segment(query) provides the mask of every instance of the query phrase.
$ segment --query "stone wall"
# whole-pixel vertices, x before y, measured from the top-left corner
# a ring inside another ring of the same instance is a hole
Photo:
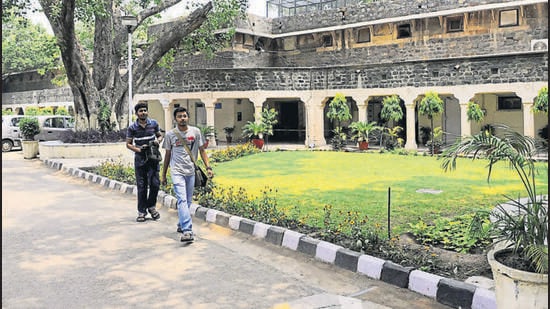
[[[312,90],[335,89],[374,88],[421,87],[479,84],[548,81],[548,52],[531,52],[522,54],[503,56],[449,59],[426,62],[422,61],[409,61],[393,64],[384,63],[342,67],[338,66],[322,68],[286,68],[282,69],[272,68],[234,69],[181,70],[173,72],[170,80],[166,81],[166,71],[160,70],[152,73],[147,81],[138,92],[143,93],[177,92],[228,91],[269,90]]]
[[[272,33],[279,34],[297,31],[314,29],[339,25],[343,25],[375,20],[435,12],[463,8],[469,8],[485,4],[518,2],[514,0],[439,0],[435,1],[431,0],[418,0],[414,1],[408,0],[377,0],[369,3],[354,5],[343,8],[313,11],[298,15],[275,18],[272,21]]]

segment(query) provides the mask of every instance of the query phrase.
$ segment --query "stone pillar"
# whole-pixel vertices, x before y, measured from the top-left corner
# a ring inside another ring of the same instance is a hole
[[[256,96],[252,97],[250,97],[249,100],[253,103],[254,107],[254,114],[255,122],[260,122],[261,118],[261,113],[263,108],[263,104],[266,100],[266,97]]]
[[[409,103],[405,103],[406,113],[406,131],[407,137],[406,135],[407,140],[405,145],[404,148],[408,150],[416,150],[417,148],[415,128],[415,121],[416,117],[415,112],[415,104],[416,103],[413,102]]]
[[[173,121],[173,115],[171,111],[170,104],[171,101],[169,99],[161,98],[159,100],[162,106],[164,113],[164,130],[168,131],[172,129],[175,125]]]
[[[367,114],[368,98],[363,100],[357,101],[358,113],[358,121],[361,122],[366,122],[367,120]]]
[[[306,133],[305,146],[312,148],[317,147],[326,146],[326,141],[324,137],[324,105],[327,98],[324,96],[317,96],[313,95],[308,98],[301,100],[304,102],[306,115]]]
[[[467,136],[471,135],[471,121],[468,120],[467,113],[467,108],[468,102],[470,102],[475,95],[476,94],[466,94],[463,93],[459,94],[453,94],[454,97],[459,101],[460,115],[460,125],[461,123],[460,131],[461,136]]]
[[[460,118],[461,128],[461,136],[467,136],[471,135],[471,123],[468,119],[467,114],[467,108],[468,102],[462,102],[460,103],[459,104],[460,110],[460,114],[461,120]]]
[[[201,101],[205,104],[206,114],[206,124],[207,126],[211,126],[215,128],[215,104],[217,101],[217,99],[202,99]],[[215,136],[210,136],[208,137],[209,145],[216,147],[217,145],[216,141]]]
[[[523,135],[531,137],[535,137],[535,123],[534,119],[535,119],[533,110],[532,109],[534,103],[532,102],[523,102]],[[523,100],[525,98],[522,98],[522,102]]]

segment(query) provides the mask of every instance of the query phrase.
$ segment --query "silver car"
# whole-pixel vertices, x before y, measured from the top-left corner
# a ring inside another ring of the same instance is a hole
[[[39,121],[40,129],[40,133],[35,136],[35,140],[42,141],[60,140],[64,133],[68,131],[75,131],[75,124],[74,117],[70,116],[60,115],[49,115],[47,116],[37,116]]]

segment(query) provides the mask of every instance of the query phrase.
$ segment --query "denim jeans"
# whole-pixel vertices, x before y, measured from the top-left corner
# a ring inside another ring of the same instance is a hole
[[[192,231],[192,221],[190,213],[190,206],[192,202],[194,188],[194,184],[195,174],[188,176],[176,175],[172,175],[173,186],[177,199],[177,208],[179,220],[178,226],[180,227],[183,232],[188,231]]]
[[[137,191],[137,208],[139,213],[147,214],[147,208],[155,207],[157,202],[157,198],[160,186],[159,174],[160,168],[159,164],[156,162],[148,162],[141,166],[135,166],[135,170]]]

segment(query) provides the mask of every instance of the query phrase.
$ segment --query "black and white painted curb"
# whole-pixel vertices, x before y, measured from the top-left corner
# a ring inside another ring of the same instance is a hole
[[[409,267],[404,267],[389,261],[356,252],[334,244],[312,238],[304,234],[283,228],[232,215],[213,209],[206,208],[196,204],[192,204],[190,211],[193,216],[204,221],[222,226],[251,235],[278,246],[303,253],[316,259],[359,274],[394,285],[401,288],[405,288],[433,299],[440,303],[454,308],[491,309],[496,309],[495,292],[490,290],[468,283],[432,274]],[[75,177],[82,178],[111,190],[127,194],[137,195],[137,187],[88,172],[76,167],[64,167],[62,162],[51,160],[43,160],[44,164],[51,168],[63,171]],[[176,209],[176,198],[160,190],[157,201],[165,207]]]

